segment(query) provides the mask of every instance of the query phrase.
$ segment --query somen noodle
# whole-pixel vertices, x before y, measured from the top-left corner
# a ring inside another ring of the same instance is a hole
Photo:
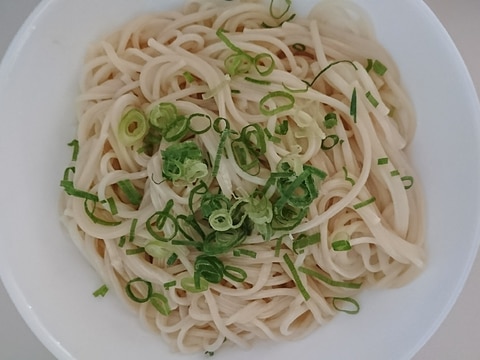
[[[172,348],[180,352],[215,351],[226,341],[247,348],[255,339],[288,340],[301,338],[342,311],[355,315],[361,308],[355,297],[364,288],[401,286],[412,280],[425,264],[422,193],[405,150],[415,133],[414,107],[401,85],[399,72],[389,54],[377,41],[369,18],[354,4],[341,1],[322,1],[305,18],[295,13],[289,1],[272,1],[271,5],[253,1],[190,1],[180,10],[139,16],[88,48],[78,100],[78,127],[76,138],[69,144],[74,152],[61,184],[65,191],[62,220],[74,242],[106,283],[95,295],[111,289],[131,306],[141,319],[164,338]]]

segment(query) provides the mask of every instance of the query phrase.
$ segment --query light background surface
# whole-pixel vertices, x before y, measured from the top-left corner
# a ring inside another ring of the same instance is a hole
[[[414,358],[414,360],[448,360],[452,359],[473,360],[480,360],[480,333],[477,328],[480,321],[480,307],[477,302],[480,297],[480,259],[478,255],[464,289],[452,310],[439,329]],[[424,0],[438,17],[453,39],[463,57],[473,79],[476,90],[480,95],[480,44],[479,40],[480,30],[480,0]],[[7,294],[4,288],[0,283],[0,360],[7,360],[53,360],[54,358],[36,338],[21,318]],[[8,45],[23,22],[40,0],[0,0],[0,58],[4,55]]]

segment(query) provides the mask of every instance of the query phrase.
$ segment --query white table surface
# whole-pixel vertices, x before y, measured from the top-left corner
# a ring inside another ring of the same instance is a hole
[[[480,296],[480,258],[477,257],[464,289],[452,310],[440,328],[414,358],[414,360],[448,360],[452,359],[471,360],[480,360],[480,332],[477,327],[480,322],[480,307],[478,303]],[[438,17],[452,37],[464,59],[473,79],[477,91],[480,95],[480,44],[479,40],[480,30],[480,0],[424,0]],[[36,338],[21,318],[3,287],[0,283],[0,360],[51,360],[55,359],[48,351]],[[2,57],[9,43],[22,23],[40,0],[0,0],[0,57]]]

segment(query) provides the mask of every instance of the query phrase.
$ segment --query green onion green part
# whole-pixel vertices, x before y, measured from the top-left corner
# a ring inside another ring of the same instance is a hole
[[[167,316],[172,312],[168,303],[168,299],[162,294],[157,293],[153,293],[150,297],[149,300],[153,307],[161,314],[165,316]]]
[[[144,303],[148,301],[151,297],[153,293],[153,288],[151,282],[146,281],[139,277],[138,277],[131,280],[126,284],[125,289],[126,293],[129,298],[135,302],[140,303]],[[146,295],[137,295],[135,290],[134,292],[133,285],[137,283],[144,290],[140,292],[146,292]]]
[[[78,156],[79,152],[79,142],[76,138],[69,143],[68,142],[68,146],[70,146],[73,148],[71,161],[73,162],[77,161]]]
[[[299,271],[307,275],[317,279],[331,286],[347,288],[355,289],[359,289],[360,288],[362,284],[360,283],[346,282],[340,281],[336,281],[325,275],[317,271],[304,267],[299,267],[298,271]]]
[[[357,210],[370,204],[374,203],[376,200],[376,198],[374,197],[372,197],[366,200],[353,205],[353,207],[356,211]]]
[[[379,104],[379,103],[376,98],[372,95],[370,91],[368,91],[365,95],[366,97],[372,105],[372,106],[376,108]]]
[[[137,190],[129,178],[118,182],[117,184],[122,191],[126,196],[131,204],[136,206],[140,205],[141,202],[143,198],[143,195]]]
[[[414,178],[411,176],[404,176],[400,178],[404,183],[404,188],[407,190],[411,188],[413,186],[414,182]]]
[[[324,118],[324,126],[328,129],[330,129],[336,126],[338,122],[336,113],[331,112],[331,113],[326,114]]]
[[[294,265],[294,264],[288,255],[289,254],[284,254],[283,258],[292,275],[294,281],[297,287],[302,295],[306,301],[308,301],[310,297],[310,295],[305,288]]]
[[[92,293],[94,297],[100,297],[98,296],[104,297],[108,291],[109,290],[107,286],[107,285],[104,284]]]
[[[332,302],[333,307],[338,311],[344,312],[348,314],[352,314],[353,315],[359,313],[360,309],[360,306],[358,302],[354,299],[350,297],[333,297]],[[341,305],[351,305],[351,307],[350,308],[346,307],[341,307]]]
[[[349,240],[339,240],[332,242],[332,249],[335,251],[347,251],[351,249],[352,248]]]
[[[352,92],[350,107],[350,116],[354,117],[353,118],[354,123],[358,122],[357,121],[357,101],[356,88],[354,88]]]
[[[385,158],[379,158],[377,161],[377,165],[385,165],[389,163],[389,158],[387,157],[383,157]]]

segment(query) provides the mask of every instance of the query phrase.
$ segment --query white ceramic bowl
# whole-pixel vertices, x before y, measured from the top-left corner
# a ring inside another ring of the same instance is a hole
[[[162,340],[144,328],[131,312],[113,296],[95,300],[90,293],[102,283],[61,229],[58,218],[59,180],[70,156],[65,145],[75,134],[74,102],[81,64],[87,44],[135,15],[172,6],[161,0],[44,0],[28,19],[13,41],[0,67],[0,107],[2,126],[0,133],[0,198],[2,202],[0,221],[0,271],[5,287],[28,325],[52,353],[60,359],[122,359],[156,357],[174,359],[194,359],[198,358],[169,353]],[[301,359],[409,359],[427,341],[447,315],[463,286],[476,254],[479,242],[480,194],[479,106],[476,94],[463,62],[447,33],[426,5],[420,0],[387,1],[383,0],[356,0],[370,13],[380,40],[389,50],[399,65],[404,82],[414,101],[418,116],[418,131],[410,150],[424,186],[427,204],[427,244],[429,256],[428,266],[422,275],[408,286],[397,290],[364,292],[361,296],[363,310],[356,316],[341,315],[302,342],[276,344],[262,342],[250,351],[230,350],[218,355],[233,360],[246,358]],[[315,0],[295,0],[296,9],[311,7]]]

